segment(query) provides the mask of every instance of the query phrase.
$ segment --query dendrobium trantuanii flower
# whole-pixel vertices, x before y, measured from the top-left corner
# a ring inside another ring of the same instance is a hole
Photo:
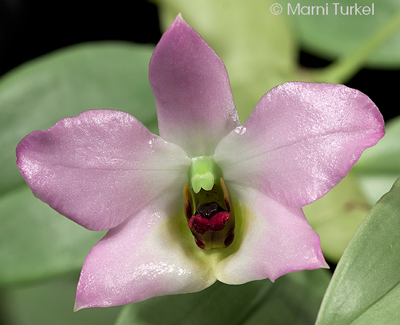
[[[60,213],[90,230],[109,230],[105,237],[90,251],[83,265],[76,296],[76,309],[132,303],[155,296],[200,291],[218,280],[230,284],[239,284],[254,280],[269,278],[273,281],[279,276],[294,271],[327,267],[321,251],[319,238],[307,222],[301,208],[323,196],[344,177],[366,148],[375,145],[384,133],[383,119],[374,103],[361,92],[341,85],[289,82],[276,87],[263,96],[248,119],[240,126],[225,66],[222,61],[197,33],[179,15],[161,39],[150,61],[149,78],[156,104],[160,136],[150,133],[144,125],[127,113],[110,110],[90,110],[75,117],[63,119],[47,131],[36,131],[25,137],[17,147],[17,163],[23,176],[35,195]]]

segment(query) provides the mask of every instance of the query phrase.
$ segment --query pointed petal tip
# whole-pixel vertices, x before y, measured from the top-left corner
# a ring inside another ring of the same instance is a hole
[[[191,28],[188,24],[183,17],[181,13],[178,13],[178,14],[175,18],[169,29],[169,30],[175,28],[173,27],[178,27],[183,24],[186,28],[187,27]]]
[[[175,21],[180,22],[181,21],[185,21],[183,18],[182,14],[180,13],[182,12],[179,12],[175,19]]]
[[[308,268],[305,269],[308,270],[313,270],[322,268],[325,269],[330,269],[330,267],[327,262],[326,262],[324,257],[321,251],[321,256],[319,257],[314,265],[312,265]]]
[[[77,301],[75,301],[75,303],[74,307],[73,312],[76,312],[80,310],[86,308]]]
[[[326,261],[322,251],[319,235],[318,234],[316,239],[315,237],[314,250],[314,256],[311,255],[307,267],[303,268],[303,270],[312,270],[321,268],[330,269],[330,267]]]
[[[320,268],[330,269],[330,267],[326,261],[325,262],[325,258],[322,262],[321,260],[321,263],[319,267]]]

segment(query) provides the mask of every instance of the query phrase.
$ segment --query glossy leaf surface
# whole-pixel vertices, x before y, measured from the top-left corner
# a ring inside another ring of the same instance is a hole
[[[398,312],[400,305],[400,275],[398,271],[400,267],[400,244],[399,240],[400,228],[400,183],[398,179],[392,188],[372,209],[355,234],[340,261],[324,298],[318,318],[317,324],[335,324],[339,325],[352,324],[398,324]]]

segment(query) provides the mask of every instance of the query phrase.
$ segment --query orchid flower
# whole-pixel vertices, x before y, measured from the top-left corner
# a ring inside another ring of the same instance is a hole
[[[76,295],[76,310],[87,307],[119,305],[136,302],[155,296],[199,291],[211,285],[217,280],[230,284],[241,284],[249,281],[268,278],[273,280],[289,272],[328,267],[321,251],[319,236],[308,224],[301,207],[321,198],[344,177],[366,148],[375,145],[384,134],[383,118],[374,103],[361,92],[342,85],[290,82],[277,86],[264,95],[246,121],[240,125],[226,69],[222,61],[200,36],[178,15],[171,27],[164,33],[150,61],[149,78],[156,104],[160,136],[153,134],[134,117],[124,112],[111,110],[91,110],[74,117],[62,119],[47,131],[36,131],[25,137],[17,147],[17,163],[21,173],[35,195],[54,209],[87,229],[108,232],[90,251],[83,265]]]

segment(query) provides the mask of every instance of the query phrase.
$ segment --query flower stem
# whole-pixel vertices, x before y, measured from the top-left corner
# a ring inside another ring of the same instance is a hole
[[[400,10],[385,24],[380,28],[359,47],[353,52],[340,58],[335,62],[328,66],[328,67],[315,72],[314,76],[314,80],[319,82],[340,83],[345,83],[353,77],[361,68],[365,62],[376,49],[400,28]]]

